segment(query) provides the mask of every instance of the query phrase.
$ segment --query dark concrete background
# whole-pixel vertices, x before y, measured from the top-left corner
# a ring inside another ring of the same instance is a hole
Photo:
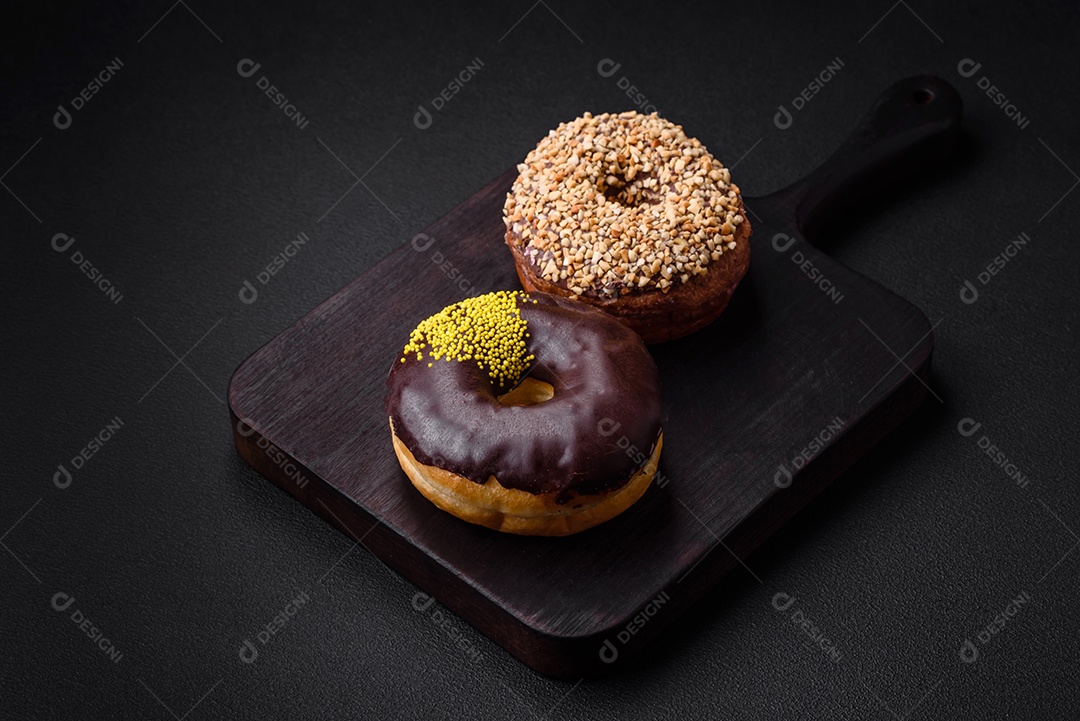
[[[1077,68],[1080,64],[1076,10],[1054,4],[788,3],[653,5],[550,2],[471,5],[244,3],[165,2],[5,11],[0,160],[7,340],[2,357],[6,470],[0,525],[4,671],[0,675],[0,718],[217,718],[226,717],[395,718],[1074,718],[1078,673],[1076,586],[1080,497],[1076,482],[1077,225],[1080,221]],[[538,676],[454,617],[442,628],[410,605],[414,588],[244,465],[233,450],[223,398],[230,373],[249,353],[524,155],[551,126],[581,114],[634,107],[618,85],[622,77],[731,166],[746,195],[761,195],[803,175],[829,155],[879,92],[897,78],[934,73],[955,84],[965,101],[964,139],[940,169],[853,215],[822,245],[836,258],[913,301],[937,325],[933,389],[938,396],[746,562],[764,582],[736,572],[661,639],[649,657],[611,678],[568,685]],[[312,239],[246,305],[237,295],[302,230]],[[844,66],[781,131],[772,118],[838,56]],[[484,65],[421,130],[413,116],[478,57]],[[53,116],[118,57],[123,67],[59,130]],[[834,661],[771,601],[786,592],[840,654]],[[308,598],[248,665],[237,652],[302,593]],[[70,479],[53,479],[112,419],[123,425]],[[309,122],[299,129],[255,85],[266,75]],[[1022,233],[1031,239],[984,286],[976,277]],[[123,295],[114,303],[69,258],[76,250]],[[1021,128],[978,87],[985,76],[1028,121]],[[115,661],[71,617],[77,610],[108,637]],[[236,72],[245,57],[262,64],[250,79]],[[965,279],[980,290],[974,304],[959,298]],[[1010,465],[1003,469],[979,444],[997,446]],[[63,253],[50,245],[59,232],[76,239]],[[596,71],[604,58],[622,64],[611,78]],[[965,58],[982,64],[970,78],[957,71]]]

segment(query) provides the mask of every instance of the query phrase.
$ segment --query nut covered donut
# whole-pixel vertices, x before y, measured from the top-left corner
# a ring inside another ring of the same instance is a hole
[[[618,317],[649,343],[671,340],[704,327],[722,313],[748,267],[750,229],[738,186],[731,182],[730,173],[697,139],[688,137],[681,127],[657,116],[630,111],[619,114],[585,115],[550,132],[524,160],[503,208],[507,240],[523,287],[589,303]]]
[[[662,445],[659,374],[641,339],[625,325],[589,306],[544,294],[501,291],[457,302],[419,324],[390,370],[386,403],[395,452],[402,468],[418,491],[440,508],[464,520],[508,533],[558,536],[579,532],[616,516],[635,502],[648,489],[657,468]],[[641,453],[627,453],[627,448],[643,449]]]

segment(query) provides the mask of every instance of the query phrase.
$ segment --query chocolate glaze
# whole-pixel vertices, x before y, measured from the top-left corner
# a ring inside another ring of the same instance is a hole
[[[610,316],[581,303],[532,292],[535,303],[518,303],[529,328],[528,351],[536,356],[527,375],[553,385],[555,397],[538,405],[505,407],[495,397],[507,389],[496,389],[485,371],[472,362],[437,361],[429,368],[427,355],[420,362],[412,355],[402,364],[396,356],[388,378],[387,410],[397,435],[421,464],[438,466],[481,484],[493,474],[503,486],[536,494],[554,492],[558,502],[568,501],[572,494],[599,493],[624,486],[652,452],[661,431],[659,371],[638,335]]]

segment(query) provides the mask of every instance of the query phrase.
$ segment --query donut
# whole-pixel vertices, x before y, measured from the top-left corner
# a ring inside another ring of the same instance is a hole
[[[659,373],[644,343],[630,328],[588,305],[545,294],[500,291],[460,301],[419,323],[388,374],[386,403],[393,447],[401,468],[417,491],[438,507],[466,521],[503,532],[526,535],[563,536],[583,531],[623,512],[642,496],[655,476],[662,446]]]
[[[506,237],[523,288],[585,302],[618,317],[650,344],[676,339],[708,325],[723,312],[748,267],[750,229],[738,186],[731,182],[730,173],[697,139],[688,137],[682,128],[656,115],[631,111],[618,114],[584,115],[551,131],[525,158],[503,208]]]

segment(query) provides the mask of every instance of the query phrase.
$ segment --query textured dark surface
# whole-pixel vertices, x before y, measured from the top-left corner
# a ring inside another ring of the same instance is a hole
[[[1075,584],[1080,502],[1073,462],[1077,433],[1075,244],[1077,167],[1076,16],[1051,5],[806,7],[790,5],[672,7],[533,5],[476,8],[203,6],[164,3],[15,16],[4,24],[4,281],[13,341],[3,352],[8,458],[2,536],[5,666],[0,694],[3,716],[151,718],[245,716],[552,718],[793,716],[871,718],[971,716],[1070,718],[1077,675]],[[246,467],[233,450],[222,399],[230,373],[246,355],[524,155],[545,130],[582,112],[631,107],[617,83],[622,76],[729,164],[747,195],[764,194],[804,174],[835,148],[867,101],[895,78],[927,71],[951,80],[965,98],[965,137],[952,165],[849,220],[825,247],[835,257],[913,301],[935,322],[934,400],[745,563],[757,574],[734,573],[663,638],[652,654],[618,676],[575,686],[538,677],[436,606],[416,612],[413,587]],[[116,56],[124,66],[61,132],[52,116]],[[52,476],[117,415],[124,426],[61,490]],[[781,131],[772,118],[838,56],[845,65]],[[478,56],[484,66],[420,131],[412,117]],[[300,130],[255,86],[263,74],[311,121]],[[103,630],[122,657],[114,664],[70,619],[76,608]],[[124,296],[113,304],[68,258],[78,249]],[[311,238],[264,287],[255,277],[300,231]],[[1030,121],[1020,129],[977,85],[985,75]],[[256,635],[302,591],[309,599],[265,646]],[[1022,233],[1031,237],[984,286],[976,277]],[[835,662],[792,621],[800,613],[831,640],[841,658]],[[979,447],[992,442],[1028,481],[1021,487]],[[261,651],[252,665],[237,659],[245,638]],[[260,289],[251,306],[237,299],[246,278]],[[49,247],[57,232],[77,239],[63,254]],[[49,604],[59,591],[77,599],[64,613]],[[263,65],[247,79],[235,67],[246,57]],[[956,68],[968,57],[983,65],[967,79]],[[980,290],[976,303],[961,302],[965,279]],[[605,57],[622,64],[610,78],[596,72]],[[973,664],[960,660],[966,638],[979,650]],[[772,603],[778,592],[797,598],[784,612]],[[982,425],[968,437],[957,431],[966,417]],[[1004,625],[979,634],[1007,609]]]

